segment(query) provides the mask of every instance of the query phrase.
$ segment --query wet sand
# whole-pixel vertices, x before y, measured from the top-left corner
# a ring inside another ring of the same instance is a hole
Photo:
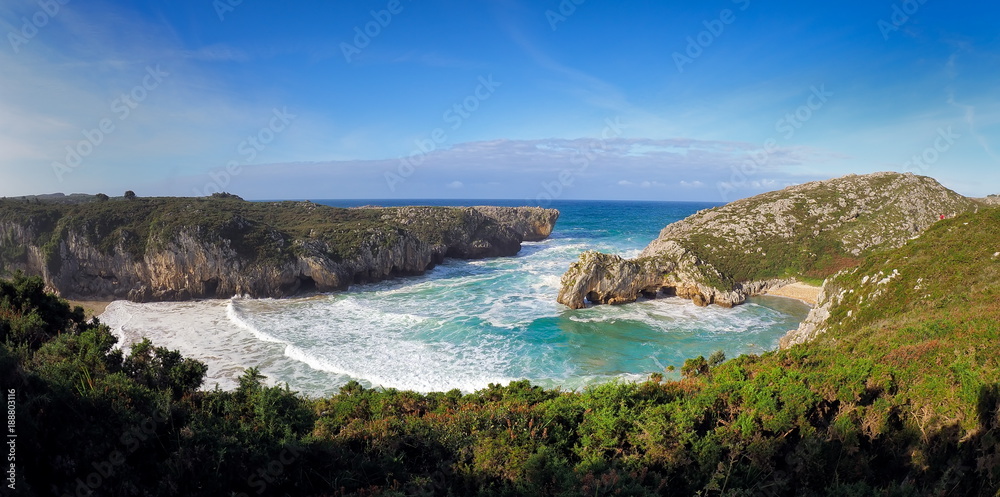
[[[97,316],[103,313],[112,301],[85,301],[69,300],[70,306],[72,308],[79,306],[84,308],[87,319]]]

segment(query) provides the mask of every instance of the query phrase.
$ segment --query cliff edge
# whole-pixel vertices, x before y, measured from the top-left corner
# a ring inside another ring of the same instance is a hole
[[[830,340],[845,339],[844,334],[868,328],[872,336],[877,336],[887,329],[904,329],[910,326],[923,326],[948,321],[965,325],[978,321],[991,324],[996,334],[998,285],[1000,278],[1000,208],[988,207],[979,212],[962,215],[940,222],[919,237],[896,249],[884,251],[868,257],[857,267],[839,272],[826,280],[815,307],[797,329],[789,332],[781,341],[782,348],[814,341],[827,335]],[[917,342],[928,337],[915,337]]]
[[[351,284],[377,281],[396,276],[420,274],[447,258],[480,258],[516,255],[523,241],[542,240],[552,232],[559,211],[525,207],[412,207],[341,209],[307,202],[247,202],[231,195],[207,198],[94,198],[65,203],[26,198],[0,200],[0,275],[18,271],[41,275],[49,287],[66,298],[121,299],[140,301],[228,298],[234,295],[277,297],[345,289]]]
[[[976,210],[982,205],[946,188],[930,177],[885,172],[865,175],[854,175],[789,187],[699,212],[666,228],[636,259],[626,260],[614,255],[586,252],[562,276],[558,302],[575,309],[591,304],[615,304],[633,302],[640,296],[675,295],[693,300],[698,305],[734,306],[745,301],[747,297],[801,277],[823,279],[843,269],[857,266],[863,256],[876,249],[900,246],[941,219]]]

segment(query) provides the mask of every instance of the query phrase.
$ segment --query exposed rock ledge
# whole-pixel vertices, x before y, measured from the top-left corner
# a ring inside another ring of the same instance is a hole
[[[745,302],[747,296],[765,293],[770,289],[792,283],[792,279],[772,279],[735,284],[730,291],[722,290],[705,284],[696,269],[700,263],[694,255],[674,243],[664,246],[665,253],[658,257],[643,257],[633,260],[626,260],[619,256],[590,251],[583,254],[562,277],[558,301],[574,309],[584,308],[587,302],[594,304],[620,304],[634,302],[641,296],[650,298],[674,296],[690,299],[698,306],[718,305],[724,307],[731,307]]]
[[[810,311],[805,320],[802,321],[797,329],[788,331],[780,340],[780,348],[785,349],[795,345],[805,343],[810,341],[820,334],[830,315],[831,308],[841,296],[826,285],[824,284],[817,299],[817,303]]]
[[[910,174],[878,173],[860,176],[855,175],[790,187],[699,212],[667,227],[636,259],[626,260],[618,256],[587,252],[562,276],[558,301],[576,310],[590,304],[618,304],[632,302],[641,296],[678,296],[691,299],[699,305],[733,306],[744,302],[750,296],[764,293],[771,288],[790,283],[797,274],[823,278],[857,263],[862,256],[880,247],[898,247],[937,221],[940,216],[976,210],[980,204],[943,187],[933,179]]]
[[[49,288],[70,299],[127,299],[135,301],[187,300],[197,298],[228,298],[236,294],[257,297],[284,297],[304,293],[342,290],[353,284],[424,273],[447,257],[478,258],[516,255],[524,240],[541,240],[550,235],[559,214],[556,210],[535,208],[481,207],[462,208],[424,207],[338,209],[306,202],[254,203],[231,198],[182,199],[110,199],[71,205],[0,200],[0,275],[18,270],[43,276]]]

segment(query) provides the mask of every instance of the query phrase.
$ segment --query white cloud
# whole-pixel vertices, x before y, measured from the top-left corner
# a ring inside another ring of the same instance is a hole
[[[761,189],[774,188],[779,184],[775,179],[763,178],[765,179],[750,181],[748,185],[754,188]]]
[[[533,206],[537,198],[607,198],[609,185],[632,190],[631,199],[662,199],[666,193],[672,198],[695,200],[722,200],[711,187],[731,178],[733,168],[741,165],[752,145],[735,142],[716,142],[685,139],[667,140],[612,139],[602,143],[603,149],[590,149],[593,139],[548,139],[544,140],[496,140],[461,143],[423,155],[419,165],[402,175],[400,159],[281,162],[247,165],[227,190],[250,199],[301,198],[448,198],[461,194],[465,198],[506,198],[530,200]],[[784,182],[800,182],[831,177],[798,173],[796,165],[822,160],[829,153],[806,148],[778,148],[771,156],[769,176],[754,178],[738,185],[734,194],[760,193],[750,188],[777,187]],[[148,186],[148,194],[189,194],[194,187],[202,188],[210,178],[206,173],[188,172]],[[582,171],[577,159],[587,154],[593,158]],[[568,185],[560,182],[567,171],[571,174]],[[388,173],[399,177],[389,183],[386,178]]]
[[[188,173],[193,187],[205,184],[210,171],[224,170],[231,160],[247,163],[237,150],[242,141],[268,124],[273,110],[284,105],[278,98],[250,106],[236,97],[232,87],[211,70],[206,70],[204,62],[248,60],[247,54],[222,44],[190,49],[183,47],[168,27],[148,22],[117,7],[99,4],[92,9],[63,8],[44,31],[16,52],[0,49],[0,151],[0,173],[6,178],[15,177],[17,181],[0,181],[0,195],[18,195],[59,191],[116,191],[149,182],[176,183]],[[317,138],[304,145],[298,137],[307,131],[326,137],[325,128],[304,113],[283,135],[257,154],[257,163],[299,160],[294,151],[316,149]],[[79,166],[61,176],[54,173],[53,162],[66,163],[67,146],[75,147],[88,136],[95,137]],[[122,95],[141,95],[139,100],[132,99],[125,114]],[[103,121],[114,127],[109,133],[95,134]],[[156,80],[147,78],[151,72],[168,74]],[[34,4],[25,4],[28,10],[39,8]],[[7,13],[6,6],[0,6],[0,15]],[[177,193],[191,194],[191,187]]]
[[[667,185],[661,182],[657,181],[650,181],[646,180],[648,181],[643,181],[640,185],[640,187],[645,188],[659,188],[667,186]]]

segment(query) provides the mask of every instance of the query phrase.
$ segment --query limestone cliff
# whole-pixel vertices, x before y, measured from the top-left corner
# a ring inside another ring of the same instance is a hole
[[[730,306],[742,303],[748,296],[758,294],[797,277],[824,278],[844,268],[856,265],[862,256],[877,248],[899,246],[937,221],[942,214],[949,216],[978,209],[980,204],[943,187],[933,179],[910,174],[877,173],[861,176],[857,175],[794,186],[702,211],[669,226],[634,260],[590,252],[584,254],[563,276],[558,301],[572,308],[582,308],[588,303],[599,304],[632,302],[640,296],[675,295],[691,299],[697,304]]]
[[[513,207],[483,206],[477,206],[473,208],[485,216],[511,228],[523,236],[524,241],[540,241],[546,239],[551,233],[559,216],[559,212],[554,209],[548,209]]]
[[[351,284],[377,281],[396,276],[420,274],[449,257],[478,258],[516,255],[523,240],[540,240],[550,234],[559,212],[537,208],[474,208],[419,207],[340,209],[304,202],[254,203],[231,198],[182,199],[178,198],[149,199],[107,200],[66,205],[20,200],[0,200],[0,274],[16,271],[42,275],[50,289],[70,298],[123,298],[137,301],[224,298],[239,295],[282,297],[308,292],[346,289]]]

